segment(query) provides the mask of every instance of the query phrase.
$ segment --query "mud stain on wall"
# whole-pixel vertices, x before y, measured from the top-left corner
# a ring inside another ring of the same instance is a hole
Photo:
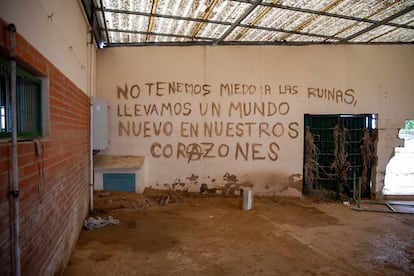
[[[223,177],[223,179],[225,182],[223,189],[222,187],[222,192],[225,194],[234,194],[235,191],[241,191],[239,190],[243,187],[249,188],[253,188],[254,185],[248,181],[242,182],[239,181],[236,175],[232,174],[231,174],[227,172]]]
[[[244,176],[242,181],[240,176],[227,172],[222,177],[222,181],[209,177],[200,177],[199,175],[193,174],[186,177],[178,177],[171,183],[167,183],[163,184],[164,189],[175,191],[200,192],[201,193],[211,194],[215,193],[219,194],[236,195],[243,188],[248,188],[261,190],[262,188],[266,191],[265,193],[274,195],[281,194],[294,194],[301,193],[302,189],[302,175],[299,173],[293,174],[289,176],[284,175],[272,174],[271,175],[264,173],[252,175]]]
[[[284,188],[286,189],[291,188],[298,189],[296,190],[302,191],[302,175],[298,173],[297,174],[293,174],[288,177],[288,186]]]

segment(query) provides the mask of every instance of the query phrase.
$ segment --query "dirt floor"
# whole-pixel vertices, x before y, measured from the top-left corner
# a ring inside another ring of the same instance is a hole
[[[120,224],[107,226],[92,231],[82,230],[80,237],[64,275],[414,275],[414,215],[355,211],[339,202],[310,199],[281,198],[275,197],[270,198],[254,197],[254,209],[249,211],[239,209],[241,197],[205,194],[188,194],[147,190],[142,194],[115,192],[100,192],[95,194],[95,212],[90,216],[111,217],[120,220]],[[169,201],[167,205],[159,205],[161,194],[169,194]]]

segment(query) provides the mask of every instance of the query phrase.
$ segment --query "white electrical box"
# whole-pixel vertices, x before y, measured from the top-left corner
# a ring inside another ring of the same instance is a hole
[[[108,107],[107,100],[102,98],[92,98],[91,102],[93,110],[92,115],[92,122],[93,144],[93,150],[103,150],[107,149],[109,141],[108,128]]]

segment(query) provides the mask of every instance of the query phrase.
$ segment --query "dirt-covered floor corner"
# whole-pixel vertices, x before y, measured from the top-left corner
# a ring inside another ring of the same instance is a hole
[[[141,194],[103,191],[95,193],[95,211],[90,216],[112,217],[121,221],[119,225],[110,225],[90,231],[82,230],[79,240],[68,265],[63,275],[333,275],[412,275],[414,268],[414,215],[367,212],[356,211],[338,202],[304,198],[254,197],[254,210],[246,211],[240,209],[240,197],[208,194],[177,193],[147,189]],[[168,195],[167,205],[159,205],[162,194]]]

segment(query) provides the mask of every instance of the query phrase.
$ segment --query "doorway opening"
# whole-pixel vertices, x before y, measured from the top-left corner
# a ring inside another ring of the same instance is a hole
[[[305,136],[304,141],[304,157],[303,174],[304,178],[303,193],[306,195],[318,197],[320,196],[343,200],[351,198],[355,198],[358,184],[360,184],[361,198],[370,198],[372,186],[371,181],[371,168],[375,165],[376,157],[376,150],[378,137],[377,126],[377,114],[341,114],[323,115],[305,114],[304,117]]]
[[[384,183],[383,194],[386,195],[410,196],[414,195],[414,120],[406,120],[404,129],[400,129],[399,134],[399,138],[404,139],[404,147],[396,147],[394,151],[394,155],[387,165]]]

